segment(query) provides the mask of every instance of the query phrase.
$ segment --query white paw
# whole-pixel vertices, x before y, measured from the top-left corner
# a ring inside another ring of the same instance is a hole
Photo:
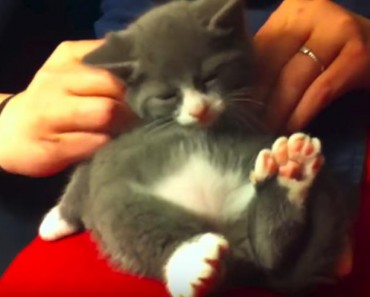
[[[194,297],[211,290],[215,282],[220,275],[222,257],[228,251],[229,245],[223,236],[211,233],[206,233],[182,244],[177,248],[170,258],[165,268],[164,273],[168,290],[173,297]]]
[[[43,220],[39,228],[39,236],[43,239],[47,241],[53,241],[71,234],[77,232],[77,228],[66,221],[61,217],[59,206],[57,205],[49,211]]]
[[[278,182],[288,189],[288,198],[298,205],[302,205],[306,196],[308,190],[324,163],[324,159],[321,153],[321,144],[319,139],[310,137],[303,133],[296,133],[288,137],[279,137],[273,144],[271,150],[267,149],[261,150],[256,159],[255,166],[250,175],[251,182],[255,184],[261,183],[273,176],[278,176]]]
[[[302,206],[307,196],[307,193],[313,182],[320,170],[324,162],[324,158],[321,152],[321,143],[319,139],[310,137],[303,133],[295,133],[287,139],[283,141],[272,149],[274,154],[280,156],[276,158],[279,166],[279,176],[278,180],[281,185],[287,188],[289,200],[298,206]]]

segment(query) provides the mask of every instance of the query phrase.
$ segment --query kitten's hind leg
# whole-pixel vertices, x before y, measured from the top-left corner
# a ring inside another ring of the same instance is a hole
[[[288,138],[284,137],[278,138],[273,144],[271,149],[265,149],[260,152],[257,157],[254,170],[251,172],[250,177],[251,182],[257,185],[262,183],[276,175],[279,184],[288,190],[288,197],[290,201],[300,207],[305,199],[308,191],[323,164],[324,159],[321,153],[321,144],[319,139],[310,137],[303,133],[295,133]]]
[[[82,224],[80,216],[81,214],[83,201],[85,196],[88,195],[87,180],[88,164],[80,164],[73,174],[70,182],[67,187],[58,204],[55,206],[45,215],[39,228],[39,236],[46,241],[52,241],[75,233],[81,230]]]
[[[207,219],[197,215],[150,193],[138,191],[136,187],[126,186],[120,180],[116,180],[100,190],[93,200],[97,203],[90,214],[95,219],[90,222],[94,237],[99,239],[104,251],[108,254],[113,262],[125,271],[149,277],[163,280],[172,296],[179,297],[192,297],[201,296],[201,292],[211,291],[219,277],[220,266],[224,264],[223,259],[228,248],[228,244],[225,238],[214,231],[214,226]]]
[[[223,236],[213,233],[207,233],[196,236],[189,240],[179,245],[170,258],[165,267],[164,271],[167,288],[173,297],[193,297],[205,295],[222,276],[222,271],[223,257],[227,252],[229,248],[229,244]]]

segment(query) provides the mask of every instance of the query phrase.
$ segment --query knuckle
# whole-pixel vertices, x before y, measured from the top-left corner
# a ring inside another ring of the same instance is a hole
[[[43,81],[49,77],[50,75],[50,69],[47,67],[43,67],[39,69],[34,76],[34,77],[33,81]]]
[[[62,53],[60,54],[64,53],[69,52],[71,48],[72,41],[67,41],[69,40],[61,42],[57,47],[56,46],[55,52]]]
[[[316,92],[317,96],[316,100],[319,100],[319,104],[322,106],[326,106],[331,100],[333,96],[335,86],[334,81],[330,78],[327,77],[327,78],[317,85],[317,90]]]
[[[368,60],[368,49],[365,43],[360,40],[355,40],[351,43],[350,50],[350,59],[357,64],[364,64],[364,62]]]
[[[361,28],[358,23],[353,16],[352,16],[348,14],[343,14],[337,18],[337,30],[343,34],[347,35],[348,36],[361,36]]]
[[[44,86],[49,87],[53,85],[58,81],[56,76],[53,70],[47,67],[41,67],[35,74],[32,80],[32,81],[28,87],[28,89],[40,90],[41,89],[43,90]]]

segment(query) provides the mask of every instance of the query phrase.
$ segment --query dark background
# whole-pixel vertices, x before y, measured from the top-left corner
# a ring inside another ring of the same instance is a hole
[[[0,32],[0,93],[11,93],[19,91],[25,88],[37,70],[57,45],[62,41],[66,40],[94,38],[93,23],[100,16],[99,4],[100,0],[23,0],[19,1],[13,0],[8,0],[17,2],[15,9],[7,16],[8,20]]]

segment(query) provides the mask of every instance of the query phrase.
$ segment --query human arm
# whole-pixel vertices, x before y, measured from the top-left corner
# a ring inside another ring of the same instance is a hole
[[[259,77],[258,92],[263,99],[267,101],[268,108],[266,118],[272,128],[276,130],[294,131],[303,128],[323,109],[343,94],[356,89],[363,89],[370,90],[370,20],[353,13],[330,1],[324,0],[305,1],[301,0],[285,0],[277,9],[255,36],[256,56],[260,72]],[[300,47],[304,45],[308,46],[319,59],[321,64],[316,63],[307,56],[299,52]],[[320,64],[324,65],[325,69],[321,74]]]
[[[81,60],[84,55],[101,45],[102,41],[79,41],[62,43],[54,52],[37,73],[32,81],[26,89],[15,96],[7,103],[0,116],[0,166],[5,170],[12,173],[33,176],[47,176],[55,173],[78,161],[88,157],[97,149],[108,142],[111,136],[123,129],[131,121],[133,117],[123,100],[124,88],[123,84],[107,71],[90,67],[82,64]],[[0,98],[5,99],[5,93]]]

